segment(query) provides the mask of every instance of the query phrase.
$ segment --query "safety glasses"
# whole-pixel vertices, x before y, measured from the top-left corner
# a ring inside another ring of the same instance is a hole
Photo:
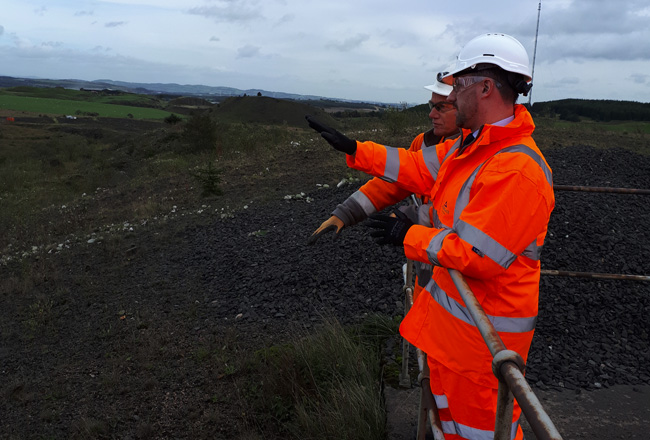
[[[464,76],[460,77],[454,78],[453,91],[457,94],[475,84],[489,78],[482,76]]]
[[[445,101],[441,101],[436,103],[431,102],[433,101],[428,101],[428,103],[430,111],[435,109],[437,112],[441,113],[445,113],[449,111],[453,108],[453,104],[449,102]]]
[[[483,76],[462,76],[454,78],[453,87],[453,91],[457,94],[467,89],[471,86],[484,80],[488,79],[495,83],[496,88],[501,88],[501,84],[497,81],[492,78]]]

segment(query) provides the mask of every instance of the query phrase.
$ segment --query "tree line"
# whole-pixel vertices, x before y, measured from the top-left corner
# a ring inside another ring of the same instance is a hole
[[[570,99],[544,102],[537,102],[532,105],[531,111],[533,115],[554,116],[558,115],[560,119],[570,121],[579,121],[581,117],[590,119],[601,122],[618,121],[650,121],[650,103],[644,103],[632,101],[602,100]]]

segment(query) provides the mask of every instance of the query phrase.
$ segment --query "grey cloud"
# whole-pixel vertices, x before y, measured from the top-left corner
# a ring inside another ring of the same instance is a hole
[[[232,4],[224,7],[214,6],[195,7],[188,10],[188,14],[202,16],[213,20],[217,22],[247,22],[255,19],[261,17],[261,16],[256,9],[243,7],[240,5]]]
[[[44,6],[43,6],[39,8],[34,10],[35,15],[44,16],[47,11],[47,8]]]
[[[1,24],[0,27],[0,36],[4,34],[4,28]]]
[[[358,34],[345,39],[340,42],[335,42],[335,41],[327,43],[327,47],[335,49],[343,52],[347,52],[360,46],[361,44],[369,39],[369,35],[365,34]]]
[[[596,59],[627,60],[650,59],[650,17],[647,0],[628,0],[624,2],[616,2],[601,0],[592,0],[588,2],[574,1],[563,7],[546,8],[542,4],[538,41],[538,48],[547,54],[547,62],[563,59]],[[513,35],[530,37],[531,41],[530,47],[533,48],[537,14],[528,21],[511,28]]]
[[[569,3],[542,5],[539,28],[538,45],[538,61],[549,62],[564,60],[576,61],[590,59],[627,60],[650,60],[650,11],[647,0],[627,0],[623,2],[614,2],[610,0],[591,0],[587,2],[575,0]],[[446,27],[445,34],[453,37],[459,48],[472,38],[481,33],[497,30],[515,36],[527,49],[532,60],[532,54],[537,21],[537,2],[531,5],[530,14],[519,22],[505,23],[501,21],[485,21],[485,17],[469,20],[460,20]]]
[[[403,47],[417,40],[412,34],[398,30],[389,28],[381,31],[381,37],[386,41],[388,46],[395,49]]]
[[[115,22],[108,22],[103,26],[110,28],[119,27],[125,25],[126,25],[127,22],[121,21],[117,21]]]
[[[581,82],[580,81],[579,77],[572,76],[574,77],[565,77],[559,80],[561,81],[558,81],[562,84],[568,85],[569,84],[578,84]]]
[[[217,36],[213,36],[208,40],[212,42],[216,42],[220,41],[220,38],[216,37]]]
[[[74,16],[91,16],[95,13],[92,11],[79,11],[75,12]]]
[[[63,44],[62,42],[58,42],[48,41],[49,42],[45,42],[41,43],[41,46],[44,47],[57,48],[63,46]]]
[[[255,56],[259,54],[260,50],[260,47],[250,45],[246,45],[238,49],[237,52],[238,53],[237,58],[250,58]]]
[[[571,77],[565,77],[555,80],[556,79],[550,80],[546,79],[541,81],[537,81],[533,78],[533,97],[535,94],[543,89],[551,89],[556,92],[561,91],[562,94],[574,94],[576,90],[578,90],[581,88],[582,84],[578,77],[573,76]]]
[[[631,74],[630,77],[634,83],[639,84],[646,84],[650,78],[650,75],[646,74]]]
[[[295,15],[293,14],[285,14],[276,22],[276,26],[279,26],[285,23],[287,23],[291,22],[295,20]]]
[[[565,7],[554,8],[547,10],[542,7],[540,29],[544,26],[555,33],[559,32],[569,34],[597,34],[605,33],[628,34],[640,28],[650,26],[650,16],[640,13],[648,6],[647,1],[629,0],[622,2],[616,2],[608,0],[592,0],[588,2],[573,1]]]
[[[562,59],[571,59],[575,60],[586,59],[631,60],[650,59],[650,32],[644,29],[640,31],[626,35],[605,34],[597,35],[557,35],[540,37],[538,44],[540,48],[544,45],[544,51],[548,54],[547,61],[556,61]]]

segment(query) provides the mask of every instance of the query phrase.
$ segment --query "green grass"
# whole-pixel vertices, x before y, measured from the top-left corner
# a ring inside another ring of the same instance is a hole
[[[283,438],[335,439],[380,439],[386,437],[386,423],[380,385],[382,377],[380,362],[381,343],[388,337],[397,334],[396,323],[388,317],[381,315],[372,315],[359,327],[344,327],[334,319],[326,319],[322,328],[308,335],[299,335],[293,340],[284,345],[270,347],[260,351],[250,367],[248,379],[246,395],[259,427],[265,432],[270,428],[284,434]]]
[[[93,102],[122,104],[128,102],[136,106],[142,106],[154,108],[158,108],[165,105],[162,101],[155,96],[122,92],[110,93],[84,91],[72,89],[65,89],[61,87],[42,88],[38,87],[13,87],[0,90],[0,94],[6,94],[16,96],[39,98],[71,100]]]
[[[151,108],[112,104],[97,102],[79,101],[68,99],[45,98],[25,96],[18,96],[10,94],[0,94],[0,109],[4,110],[23,111],[41,114],[61,115],[92,114],[96,114],[101,117],[120,118],[126,118],[130,114],[136,119],[163,119],[169,116],[169,112],[163,110]]]

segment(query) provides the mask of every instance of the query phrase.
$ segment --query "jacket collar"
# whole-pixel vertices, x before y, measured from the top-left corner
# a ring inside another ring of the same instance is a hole
[[[499,126],[490,124],[486,124],[480,127],[476,138],[479,140],[474,142],[467,148],[471,151],[475,145],[488,143],[495,141],[513,137],[531,136],[535,127],[532,117],[524,105],[519,104],[515,104],[514,120],[505,126]],[[462,130],[462,136],[464,140],[471,132],[470,130]]]

